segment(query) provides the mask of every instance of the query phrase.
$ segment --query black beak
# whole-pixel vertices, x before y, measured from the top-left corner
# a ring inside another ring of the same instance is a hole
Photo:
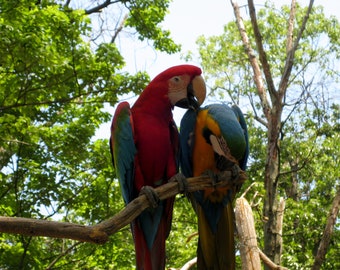
[[[192,109],[196,111],[199,107],[200,106],[199,103],[194,94],[194,92],[193,88],[192,83],[190,83],[187,88],[187,97],[178,101],[175,105],[182,108],[187,108]]]

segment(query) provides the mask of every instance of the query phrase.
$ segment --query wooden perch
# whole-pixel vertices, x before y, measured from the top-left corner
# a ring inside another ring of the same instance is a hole
[[[109,236],[113,234],[133,221],[144,210],[150,206],[150,203],[144,193],[129,203],[126,207],[113,217],[98,224],[91,226],[82,225],[64,222],[15,217],[0,217],[0,232],[18,234],[32,236],[44,236],[58,238],[64,238],[99,244],[103,244],[108,241]],[[224,180],[214,184],[212,180],[209,176],[204,176],[187,178],[187,192],[192,192],[215,186],[230,186],[239,185],[245,181],[245,173],[241,171],[240,176],[236,179],[232,178],[232,173],[227,171]],[[179,182],[172,181],[155,189],[160,199],[163,200],[172,197],[181,192]]]
[[[236,225],[240,241],[240,250],[242,265],[242,269],[251,270],[261,269],[260,257],[258,250],[254,219],[251,208],[247,200],[241,197],[236,199],[235,208],[235,213]]]
[[[240,252],[242,264],[242,269],[247,270],[254,270],[261,269],[261,265],[260,258],[266,266],[270,269],[283,270],[289,270],[283,266],[277,265],[270,260],[258,247],[257,243],[257,239],[253,214],[250,206],[247,200],[242,196],[236,200],[235,207],[235,215],[237,230],[239,236],[240,242]]]

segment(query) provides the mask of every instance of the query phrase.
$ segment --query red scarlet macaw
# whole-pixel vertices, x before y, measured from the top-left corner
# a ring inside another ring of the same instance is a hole
[[[186,177],[199,176],[206,173],[213,176],[217,185],[219,177],[223,177],[223,171],[231,170],[235,169],[235,164],[239,166],[242,170],[245,170],[249,151],[247,128],[245,120],[241,111],[237,106],[229,107],[225,104],[213,104],[199,109],[196,111],[191,109],[186,112],[181,121],[180,132],[181,156],[181,166],[182,172]],[[240,186],[230,189],[216,185],[216,187],[195,192],[189,195],[191,201],[198,217],[198,222],[199,240],[197,250],[197,265],[198,269],[235,269],[234,224],[234,216],[232,203],[236,193],[240,188]],[[246,178],[244,172],[240,172],[240,177]]]
[[[138,196],[143,186],[157,187],[165,183],[178,172],[178,164],[179,144],[178,131],[172,116],[172,109],[176,106],[187,108],[191,107],[198,108],[205,98],[206,90],[204,81],[201,75],[201,69],[191,65],[180,65],[169,68],[155,77],[144,90],[131,108],[127,102],[123,102],[118,105],[112,122],[111,131],[110,147],[113,161],[120,184],[123,198],[126,204]],[[172,198],[160,202],[155,208],[145,210],[131,225],[135,245],[137,269],[165,269],[165,241],[169,234],[172,220],[172,211],[174,199]]]

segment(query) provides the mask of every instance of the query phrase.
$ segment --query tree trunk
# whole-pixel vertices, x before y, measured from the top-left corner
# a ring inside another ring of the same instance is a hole
[[[271,116],[268,124],[268,135],[267,158],[265,168],[265,186],[266,194],[264,204],[263,214],[266,221],[264,225],[264,252],[275,264],[279,265],[281,260],[282,242],[282,238],[277,229],[280,226],[278,218],[280,212],[279,209],[279,202],[277,196],[279,169],[279,132],[281,128],[281,118],[282,104],[273,104],[273,108],[271,111]]]
[[[260,28],[257,22],[254,1],[248,0],[249,13],[256,44],[257,54],[254,52],[242,19],[240,13],[238,4],[234,1],[230,0],[234,10],[236,21],[246,53],[254,73],[254,79],[264,116],[266,121],[260,121],[268,128],[267,137],[268,141],[267,150],[267,157],[265,167],[265,188],[266,192],[265,196],[263,214],[266,221],[264,228],[264,250],[267,256],[276,264],[280,264],[281,253],[282,249],[282,239],[278,229],[280,226],[281,213],[278,208],[279,204],[277,196],[280,158],[279,158],[281,123],[282,110],[284,105],[283,102],[287,89],[294,62],[295,53],[307,23],[314,1],[310,0],[308,9],[294,41],[294,26],[296,11],[296,0],[292,0],[287,32],[286,50],[287,56],[283,72],[278,89],[276,89],[271,72],[270,66],[263,43]],[[266,84],[262,77],[264,75]],[[269,93],[270,100],[267,98]]]
[[[242,264],[242,269],[247,270],[254,270],[261,269],[261,265],[257,240],[255,228],[255,224],[254,219],[251,208],[247,200],[242,197],[237,199],[236,198],[235,211],[235,216],[237,231],[240,241],[240,252]]]
[[[286,193],[287,197],[293,199],[294,201],[298,201],[299,197],[298,196],[298,174],[299,164],[299,160],[295,159],[291,159],[290,161],[289,159],[289,163],[291,171],[291,181],[290,185],[286,188]]]
[[[336,221],[339,212],[340,198],[340,186],[338,186],[336,195],[333,201],[327,221],[326,227],[325,227],[321,241],[319,245],[312,270],[319,270],[325,258],[326,253],[328,248]]]

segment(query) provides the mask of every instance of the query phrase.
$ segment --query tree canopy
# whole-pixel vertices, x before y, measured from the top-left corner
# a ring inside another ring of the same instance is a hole
[[[107,139],[97,139],[93,136],[101,124],[110,121],[111,116],[105,109],[106,104],[113,106],[127,93],[139,94],[149,80],[147,72],[128,73],[116,39],[123,29],[140,40],[146,41],[157,50],[169,53],[179,52],[180,46],[172,41],[170,32],[160,26],[168,10],[170,1],[139,0],[135,1],[59,1],[48,0],[0,1],[0,216],[59,220],[88,225],[100,222],[112,216],[124,207],[111,159]],[[282,113],[276,142],[278,169],[274,184],[275,190],[269,190],[265,183],[266,165],[268,161],[268,122],[254,80],[254,75],[235,21],[226,24],[221,36],[201,37],[197,40],[200,61],[211,93],[221,100],[236,103],[246,112],[251,148],[250,163],[248,167],[248,180],[242,188],[246,188],[253,182],[257,183],[246,196],[254,199],[253,209],[256,214],[256,226],[261,249],[270,246],[263,230],[271,217],[265,210],[267,190],[275,192],[274,201],[284,200],[286,204],[283,217],[282,242],[279,263],[293,269],[311,269],[339,183],[340,124],[339,90],[340,24],[336,17],[325,17],[322,7],[313,7],[295,52],[294,62],[282,101]],[[131,235],[128,226],[112,236],[106,244],[100,246],[66,239],[57,239],[6,234],[0,232],[0,269],[132,269],[135,263]],[[263,73],[266,89],[278,90],[287,58],[287,32],[291,6],[282,6],[279,10],[268,2],[263,8],[256,10],[257,22],[270,70],[272,81]],[[167,266],[180,267],[195,256],[197,238],[191,235],[197,231],[196,218],[186,198],[177,196],[172,229],[167,246]],[[322,269],[339,269],[339,228],[336,224]],[[245,11],[244,25],[256,58],[261,55],[251,21]],[[308,8],[297,5],[292,36],[297,37]],[[272,107],[274,99],[269,99]]]
[[[93,224],[111,216],[124,207],[112,166],[107,139],[94,140],[94,134],[101,124],[110,120],[111,116],[104,108],[104,104],[115,105],[122,95],[130,92],[138,94],[150,79],[144,71],[131,74],[124,71],[124,60],[112,38],[119,33],[119,29],[107,29],[101,27],[106,36],[112,35],[107,43],[103,37],[99,39],[94,32],[93,22],[101,16],[100,9],[109,9],[128,13],[124,26],[131,32],[135,31],[139,39],[148,40],[156,49],[172,53],[180,48],[171,40],[169,32],[161,29],[159,23],[163,20],[168,8],[169,1],[106,1],[106,6],[88,2],[89,6],[75,6],[79,3],[69,1],[0,1],[0,124],[0,215],[12,217],[24,217],[68,221],[83,224]],[[67,240],[26,237],[4,234],[0,234],[0,268],[6,269],[79,268],[102,268],[115,267],[131,269],[134,264],[132,240],[127,228],[113,237],[109,243],[99,248],[90,244],[82,244]],[[119,16],[115,24],[122,23]]]
[[[336,37],[340,32],[339,21],[334,17],[326,18],[320,5],[312,8],[305,28],[297,45],[290,75],[284,79],[288,59],[293,46],[289,49],[289,21],[291,17],[292,7],[287,5],[278,10],[268,2],[265,7],[256,11],[257,33],[253,22],[254,18],[245,13],[244,18],[251,17],[243,21],[245,29],[240,30],[235,22],[227,24],[222,35],[207,38],[203,36],[198,39],[199,56],[211,89],[219,98],[240,104],[241,108],[248,110],[247,116],[251,149],[251,161],[248,172],[251,181],[258,183],[257,196],[263,197],[263,202],[258,206],[260,211],[258,218],[258,233],[265,251],[276,263],[281,263],[291,269],[309,269],[313,263],[316,250],[320,242],[330,208],[339,186],[339,143],[339,61],[340,43]],[[338,253],[339,231],[336,226],[334,240],[329,247],[328,256],[324,265],[325,269],[337,267],[339,263],[331,258]],[[253,54],[259,61],[265,86],[259,90],[251,63],[247,56],[250,47],[254,50]],[[294,43],[300,33],[307,9],[297,4],[292,35]],[[277,240],[278,232],[276,219],[279,214],[278,205],[281,197],[286,203],[283,220],[282,242]],[[239,36],[243,30],[248,34],[249,44],[245,44]],[[277,164],[272,166],[267,165],[277,158]],[[272,179],[271,185],[266,181],[267,176]],[[271,155],[271,149],[276,149],[275,155]],[[287,78],[286,89],[282,86]],[[277,136],[270,136],[277,132]],[[268,115],[265,110],[270,110]]]

